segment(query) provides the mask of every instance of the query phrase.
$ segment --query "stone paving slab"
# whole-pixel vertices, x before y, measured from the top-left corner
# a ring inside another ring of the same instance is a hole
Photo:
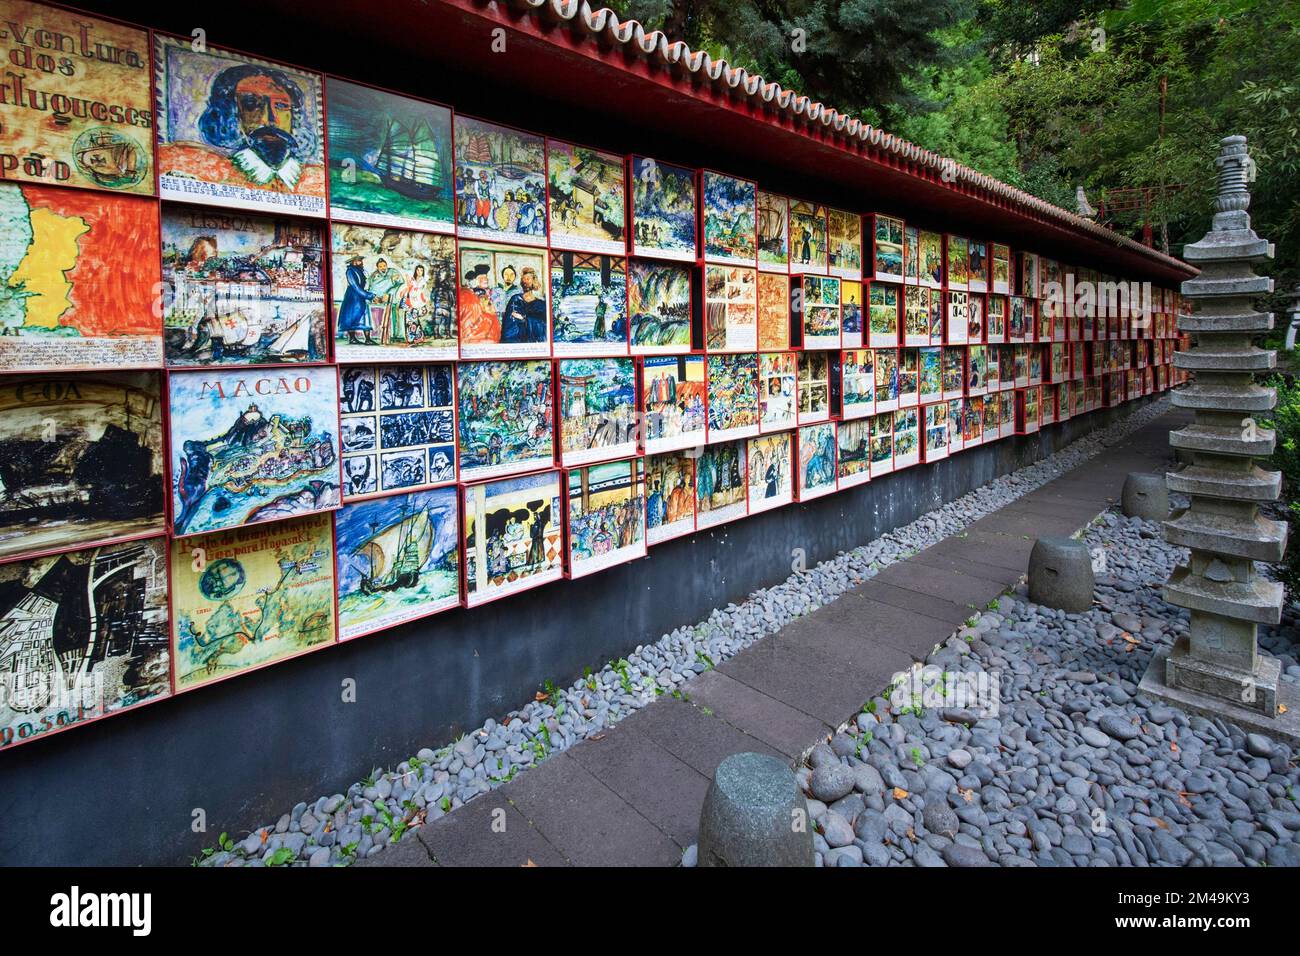
[[[965,558],[937,551],[932,547],[918,552],[908,563],[956,571],[1001,585],[1003,589],[1014,586],[1023,574],[1025,569],[1009,569],[985,563],[973,562]]]
[[[718,667],[721,672],[773,698],[787,703],[831,726],[836,725],[865,702],[862,692],[865,680],[875,680],[876,673],[849,674],[839,661],[808,645],[764,640],[742,651]],[[883,672],[885,679],[898,668],[890,667]]]
[[[924,594],[873,579],[860,586],[860,593],[869,599],[907,611],[914,615],[944,622],[953,627],[960,626],[970,615],[970,609],[937,595]]]
[[[524,772],[496,792],[505,795],[528,822],[569,862],[578,866],[673,865],[680,863],[681,848],[666,834],[590,772],[573,755],[573,750],[594,745],[588,740]],[[449,816],[453,817],[479,802],[474,801]],[[490,839],[490,832],[478,838]]]
[[[571,757],[634,809],[671,838],[682,849],[696,842],[700,812],[711,779],[623,721],[605,733],[569,750]]]
[[[628,728],[657,744],[710,779],[720,762],[732,754],[742,752],[756,752],[778,757],[783,756],[776,748],[738,729],[716,715],[707,715],[698,707],[683,700],[667,697],[634,713],[619,723],[618,728]]]
[[[819,719],[771,697],[715,669],[702,674],[683,685],[682,692],[693,703],[708,710],[736,728],[767,743],[788,758],[797,759],[813,742],[829,733],[832,727]]]
[[[537,831],[520,811],[510,804],[505,788],[501,788],[467,804],[454,812],[420,828],[417,834],[428,855],[441,866],[506,866],[566,866],[567,862],[562,854]],[[378,857],[387,856],[387,850]]]
[[[940,569],[908,561],[896,564],[882,570],[873,580],[894,585],[926,596],[943,595],[945,600],[969,609],[983,609],[987,603],[1003,591],[1003,587],[998,584],[951,569]]]
[[[909,666],[912,661],[911,644],[897,639],[898,635],[890,633],[912,619],[906,612],[869,600],[854,589],[808,616],[792,623],[766,639],[778,644],[816,650],[834,662],[834,666],[862,686],[868,686],[882,674],[890,675]],[[948,627],[936,624],[936,629]]]

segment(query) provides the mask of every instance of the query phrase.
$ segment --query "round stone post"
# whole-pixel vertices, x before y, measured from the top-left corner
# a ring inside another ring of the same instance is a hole
[[[772,756],[748,752],[730,755],[719,764],[705,798],[701,814],[697,864],[702,867],[813,866],[815,861],[811,822],[805,799],[789,766]]]
[[[1190,507],[1165,523],[1166,540],[1190,549],[1189,563],[1176,569],[1165,586],[1165,600],[1190,611],[1190,635],[1154,660],[1143,682],[1143,690],[1201,714],[1221,716],[1239,725],[1288,738],[1300,732],[1300,708],[1292,700],[1280,716],[1279,662],[1257,651],[1257,625],[1279,623],[1283,597],[1282,586],[1257,576],[1254,561],[1280,561],[1286,545],[1286,525],[1261,516],[1258,504],[1278,498],[1281,473],[1262,471],[1253,459],[1272,454],[1275,434],[1255,423],[1275,405],[1275,390],[1256,384],[1255,375],[1275,367],[1275,353],[1254,346],[1254,337],[1273,328],[1272,314],[1253,311],[1252,299],[1272,291],[1272,279],[1255,275],[1252,265],[1273,258],[1273,246],[1253,233],[1248,212],[1250,197],[1246,187],[1252,165],[1243,136],[1228,136],[1221,141],[1216,209],[1210,233],[1184,248],[1184,259],[1202,269],[1200,277],[1183,282],[1182,291],[1195,313],[1178,317],[1178,328],[1193,335],[1193,349],[1175,353],[1175,365],[1191,373],[1190,383],[1172,393],[1173,405],[1194,411],[1195,422],[1170,434],[1172,447],[1192,454],[1192,464],[1167,476],[1169,490],[1190,495]]]

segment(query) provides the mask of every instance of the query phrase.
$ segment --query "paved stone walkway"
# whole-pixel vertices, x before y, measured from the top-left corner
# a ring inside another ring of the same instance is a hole
[[[1184,415],[1172,411],[1071,471],[939,543],[881,571],[878,575],[682,686],[683,700],[665,696],[627,717],[605,733],[580,742],[364,862],[359,866],[677,865],[684,848],[696,842],[699,813],[713,770],[726,755],[745,750],[771,753],[793,763],[886,686],[895,673],[907,669],[955,631],[976,610],[1017,584],[1037,536],[1072,534],[1118,499],[1127,472],[1165,470],[1169,460],[1168,431],[1183,424]]]

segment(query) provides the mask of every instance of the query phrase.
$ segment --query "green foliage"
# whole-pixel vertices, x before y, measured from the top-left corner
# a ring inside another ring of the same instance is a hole
[[[1277,575],[1287,589],[1288,597],[1294,599],[1300,592],[1300,529],[1300,383],[1293,377],[1275,376],[1266,383],[1277,389],[1277,402],[1272,421],[1263,424],[1275,430],[1276,440],[1275,451],[1269,464],[1283,473],[1283,488],[1281,498],[1286,508],[1286,519],[1289,527],[1288,550],[1283,562],[1276,567]]]

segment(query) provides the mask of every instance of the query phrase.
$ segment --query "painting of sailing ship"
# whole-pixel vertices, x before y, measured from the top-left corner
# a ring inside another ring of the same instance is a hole
[[[327,359],[323,249],[322,231],[316,223],[171,205],[164,210],[162,221],[165,355],[168,367],[249,366],[321,362]]]
[[[104,372],[70,376],[0,376],[0,561],[164,532],[163,459],[159,374],[148,372]]]
[[[159,277],[158,204],[146,198],[0,182],[0,372],[96,370],[102,368],[154,368],[162,363],[162,324],[153,306]]]
[[[553,464],[554,420],[551,361],[516,361],[460,362],[457,366],[457,438],[458,472],[462,481],[501,476],[539,469]]]
[[[630,317],[631,354],[680,354],[691,350],[691,267],[676,263],[634,259],[629,261],[628,290],[628,313]]]
[[[694,261],[696,257],[696,178],[693,170],[660,162],[652,158],[633,156],[631,161],[632,181],[632,253],[638,256]]]
[[[446,107],[335,78],[326,77],[330,214],[332,220],[447,233],[454,231],[452,156],[452,111]]]
[[[503,241],[539,246],[547,243],[546,173],[544,140],[540,136],[477,119],[457,116],[455,124],[455,196],[457,231],[460,238]]]
[[[702,227],[705,260],[740,265],[755,265],[757,256],[756,217],[756,185],[752,182],[706,170],[702,174]]]
[[[26,0],[7,0],[1,6],[5,28],[0,37],[0,56],[12,72],[6,76],[7,92],[0,100],[0,151],[6,158],[4,178],[33,182],[58,181],[67,186],[149,195],[154,193],[152,126],[152,85],[149,67],[149,36],[147,31]]]
[[[590,465],[567,472],[568,509],[567,513],[569,576],[576,578],[646,555],[644,459],[634,459]]]
[[[627,263],[622,256],[551,250],[550,255],[550,271],[553,350],[556,356],[626,354],[628,347],[628,328]]]
[[[451,236],[377,227],[334,223],[331,227],[332,310],[335,351],[339,363],[451,359],[458,358],[456,259],[455,241]]]
[[[241,528],[199,536],[171,549],[172,643],[176,690],[186,690],[289,658],[335,641],[335,579],[330,515],[308,515],[266,528]]]
[[[96,718],[170,695],[167,587],[165,539],[160,537],[102,546],[0,565],[0,749],[60,731]]]
[[[760,271],[786,273],[789,266],[789,201],[786,197],[759,189],[756,193],[756,230],[758,265]]]
[[[547,139],[548,195],[551,247],[584,252],[622,254],[625,250],[626,189],[623,157],[582,146]]]
[[[294,369],[234,371],[213,369],[170,374],[170,432],[173,534],[180,537],[336,508],[340,503],[337,373],[332,366]]]
[[[464,489],[463,512],[463,549],[466,605],[472,607],[561,578],[563,574],[561,471],[548,471],[468,486]]]
[[[450,362],[412,365],[350,366],[340,368],[340,441],[342,456],[344,501],[400,491],[453,483],[456,477],[454,390],[455,370]]]
[[[447,487],[403,494],[347,505],[337,513],[335,539],[339,601],[339,638],[345,640],[439,612],[459,604],[459,548],[458,489]]]

